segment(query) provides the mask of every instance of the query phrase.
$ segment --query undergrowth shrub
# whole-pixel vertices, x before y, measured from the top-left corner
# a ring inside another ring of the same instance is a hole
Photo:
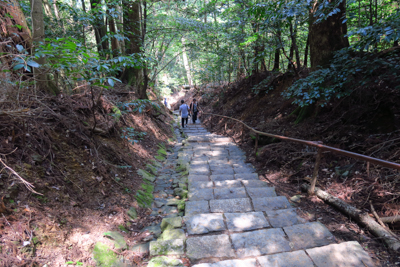
[[[400,54],[389,53],[382,57],[376,54],[356,52],[348,48],[337,51],[330,67],[317,70],[311,73],[306,78],[300,79],[293,83],[287,90],[281,94],[287,98],[295,98],[294,103],[302,107],[314,104],[324,106],[333,99],[339,99],[350,95],[353,91],[366,86],[389,86],[400,90]]]

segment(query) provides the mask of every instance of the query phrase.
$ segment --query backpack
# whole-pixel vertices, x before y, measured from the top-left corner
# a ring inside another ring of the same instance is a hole
[[[193,109],[193,112],[197,112],[198,110],[197,106],[198,108],[198,104],[197,102]],[[191,103],[190,106],[190,110],[192,110],[192,104],[194,103]]]

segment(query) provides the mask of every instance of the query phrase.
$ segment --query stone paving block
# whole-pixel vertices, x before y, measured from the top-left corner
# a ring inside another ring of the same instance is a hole
[[[232,173],[231,175],[227,174],[213,174],[209,176],[212,181],[219,181],[230,180],[234,180],[234,176]]]
[[[256,173],[241,173],[239,174],[235,174],[235,179],[240,180],[259,180],[258,174]]]
[[[205,234],[211,232],[221,231],[226,229],[224,222],[223,215],[214,213],[215,214],[199,214],[191,216],[184,217],[184,220],[187,227],[187,232],[191,235],[201,234]]]
[[[229,188],[242,187],[242,183],[240,181],[236,180],[226,180],[224,181],[216,181],[214,182],[215,188]]]
[[[199,169],[194,169],[190,168],[189,170],[189,174],[196,175],[209,175],[210,173],[210,171],[209,170]]]
[[[190,165],[190,171],[201,171],[199,172],[203,171],[208,172],[209,170],[209,166],[208,164],[204,164],[202,165],[199,164],[195,165]]]
[[[231,142],[232,140],[231,138],[227,137],[221,137],[217,136],[219,137],[214,137],[210,140],[213,140],[210,142],[216,143],[220,143]]]
[[[263,187],[270,187],[268,183],[260,180],[241,180],[242,184],[247,188],[251,188],[252,187],[256,188]]]
[[[309,258],[303,250],[299,250],[301,251],[288,252],[271,255],[259,257],[257,259],[260,264],[261,267],[314,267],[314,265],[310,258]]]
[[[186,216],[191,215],[206,213],[210,213],[209,205],[208,201],[187,201],[185,207],[185,214]]]
[[[226,213],[243,212],[253,211],[252,210],[251,204],[249,198],[237,198],[235,199],[226,199],[214,200],[210,200],[210,208],[211,212],[222,212]]]
[[[222,174],[226,175],[229,174],[233,176],[234,174],[233,168],[231,167],[227,168],[222,168],[214,170],[211,171],[211,174],[214,175]]]
[[[209,181],[193,181],[195,182],[190,182],[189,185],[189,190],[196,189],[200,189],[213,188],[213,182]]]
[[[180,255],[184,254],[184,240],[180,239],[172,239],[174,240],[158,241],[151,241],[150,244],[150,254],[151,256],[162,255]]]
[[[239,187],[237,188],[224,188],[214,189],[214,195],[215,199],[225,199],[242,198],[246,198],[247,196],[246,191],[244,187]]]
[[[233,234],[231,236],[233,246],[239,258],[263,255],[289,251],[291,250],[288,239],[286,241],[285,235],[282,229],[278,228],[271,229],[267,229],[249,232]]]
[[[190,201],[209,200],[214,199],[213,190],[214,189],[193,189],[188,193],[188,197]]]
[[[213,170],[220,168],[233,168],[231,164],[227,161],[221,160],[223,161],[216,161],[212,160],[209,164],[209,165],[212,170],[215,169]]]
[[[306,223],[306,220],[302,218],[297,214],[296,209],[281,209],[283,210],[267,211],[266,212],[266,213],[270,223],[271,223],[272,227],[283,227]]]
[[[194,160],[190,162],[191,167],[192,166],[196,166],[206,164],[208,164],[208,161]]]
[[[247,188],[247,191],[249,195],[253,200],[253,198],[268,197],[275,197],[277,196],[274,187],[262,187],[258,188],[252,187],[254,188]]]
[[[215,263],[204,263],[191,266],[193,267],[256,267],[257,265],[257,263],[255,259],[247,259],[245,260],[230,260],[222,261]]]
[[[224,156],[218,156],[214,157],[210,157],[210,161],[213,160],[223,161],[228,162],[228,158]]]
[[[258,229],[270,227],[270,225],[262,212],[251,212],[247,213],[225,213],[224,215],[226,218],[226,222],[229,230],[232,231],[245,231]]]
[[[324,225],[319,222],[312,222],[310,223],[302,224],[285,227],[283,228],[292,244],[294,250],[304,249],[309,248],[327,245],[335,242],[334,237]]]
[[[253,203],[255,211],[264,211],[281,209],[285,209],[290,208],[292,207],[285,196],[279,196],[277,197],[272,197],[256,198],[252,198]]]
[[[232,249],[230,241],[228,235],[223,234],[221,235],[214,235],[210,236],[196,237],[188,238],[186,242],[186,255],[190,260],[194,261],[202,259],[211,257],[216,258],[230,258],[235,257],[234,249]]]
[[[233,167],[233,171],[234,169],[235,174],[248,173],[253,173],[257,170],[251,169],[253,168],[243,167]]]
[[[210,159],[208,156],[204,155],[194,155],[193,157],[192,155],[192,160],[197,161],[209,161]]]
[[[316,248],[308,249],[306,251],[318,267],[337,267],[341,266],[362,267],[370,267],[375,266],[371,258],[366,251],[365,252],[358,242],[354,241],[350,241],[337,244],[333,244],[326,246]]]
[[[210,180],[208,176],[206,175],[193,175],[189,174],[188,179],[189,182],[204,181],[208,181]]]

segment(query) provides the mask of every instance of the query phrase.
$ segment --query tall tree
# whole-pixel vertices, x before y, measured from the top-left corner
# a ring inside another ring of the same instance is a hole
[[[311,69],[314,70],[319,66],[327,65],[333,57],[333,52],[349,46],[348,38],[345,36],[347,33],[347,25],[344,20],[346,8],[346,1],[344,0],[340,1],[339,5],[335,8],[321,21],[317,23],[315,15],[321,10],[320,5],[325,1],[329,2],[330,6],[334,6],[335,0],[316,0],[312,3],[312,7],[310,13],[309,39],[310,53]]]

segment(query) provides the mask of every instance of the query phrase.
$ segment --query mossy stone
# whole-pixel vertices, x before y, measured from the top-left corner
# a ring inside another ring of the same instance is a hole
[[[118,262],[118,258],[117,256],[108,246],[101,242],[97,242],[94,247],[93,254],[94,258],[96,261],[98,266],[102,266],[106,267],[111,266]]]
[[[163,231],[167,229],[171,229],[178,228],[182,227],[182,218],[180,217],[173,217],[171,218],[164,218],[161,223],[161,228]]]
[[[155,257],[150,260],[147,266],[148,267],[170,267],[174,266],[179,267],[184,267],[184,266],[181,260],[177,259],[171,259],[165,256],[160,256],[162,257]]]
[[[127,244],[123,236],[118,232],[107,232],[103,234],[108,237],[109,237],[113,240],[115,244],[115,248],[118,249],[125,249],[127,248]]]
[[[180,255],[184,254],[184,240],[182,239],[172,239],[174,240],[158,241],[151,241],[150,244],[150,254],[151,256],[164,255]]]
[[[168,240],[181,239],[186,239],[186,236],[184,230],[180,229],[166,229],[159,238],[158,240],[162,240],[164,241]]]
[[[128,215],[130,219],[134,220],[138,218],[137,212],[135,208],[133,207],[129,207],[131,208],[127,211],[127,215]]]

